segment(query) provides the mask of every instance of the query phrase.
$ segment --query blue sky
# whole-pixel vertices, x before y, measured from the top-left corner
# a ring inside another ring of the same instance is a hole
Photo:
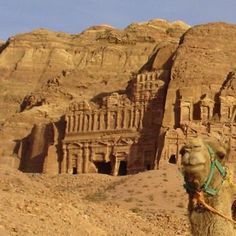
[[[133,22],[147,21],[154,18],[163,18],[171,21],[176,20],[182,20],[191,25],[194,25],[208,22],[219,21],[223,21],[236,24],[236,0],[0,0],[0,39],[6,40],[9,37],[18,33],[28,32],[36,28],[47,28],[56,31],[62,31],[70,33],[78,33],[90,26],[104,23],[112,25],[118,28],[123,28]]]

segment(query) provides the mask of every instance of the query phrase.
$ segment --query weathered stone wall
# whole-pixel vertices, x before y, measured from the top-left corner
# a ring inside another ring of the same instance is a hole
[[[234,39],[236,35],[236,26],[223,23],[212,23],[210,24],[197,26],[190,29],[183,35],[179,46],[176,52],[175,59],[171,71],[171,78],[167,94],[164,117],[162,127],[159,143],[165,143],[159,149],[159,159],[167,159],[172,155],[179,156],[178,150],[185,140],[187,138],[198,135],[202,136],[211,135],[220,139],[223,137],[231,141],[232,159],[235,154],[235,139],[234,135],[235,117],[235,100],[236,94],[234,88],[235,79],[233,71],[236,65],[235,57],[236,55],[233,49],[236,45],[236,41]],[[173,141],[170,140],[176,140],[175,147],[171,154],[166,155],[166,151]]]
[[[65,35],[60,36],[42,31],[20,36],[22,45],[39,35],[54,42],[63,53],[72,53],[65,42],[69,40],[73,47],[73,60],[73,69],[62,66],[63,70],[51,81],[59,82],[52,86],[45,79],[46,71],[55,71],[47,68],[42,76],[44,83],[49,87],[42,86],[32,94],[37,103],[33,103],[31,97],[25,97],[25,106],[20,117],[38,111],[50,123],[50,116],[57,117],[65,117],[66,126],[63,132],[58,128],[52,128],[60,134],[52,143],[42,138],[48,131],[33,130],[26,147],[30,147],[27,156],[23,155],[22,163],[29,163],[23,161],[27,157],[33,163],[31,159],[35,156],[42,155],[44,159],[39,170],[51,173],[77,173],[106,171],[118,175],[122,165],[128,173],[134,173],[141,170],[157,168],[160,160],[168,161],[169,157],[178,159],[180,146],[190,137],[212,135],[218,138],[228,139],[231,144],[232,154],[231,161],[235,161],[233,157],[236,151],[236,139],[235,134],[236,110],[235,77],[236,59],[235,46],[236,26],[223,23],[214,23],[192,27],[180,39],[173,35],[162,25],[165,29],[157,32],[156,22],[151,22],[145,35],[145,25],[132,25],[126,28],[124,32],[104,27],[90,28],[77,37]],[[74,46],[79,41],[83,45],[87,44],[89,39],[97,40],[99,47],[86,54]],[[17,38],[8,42],[12,51],[19,41]],[[127,78],[131,78],[126,90],[120,90],[128,80]],[[6,58],[7,52],[4,47],[2,58]],[[105,42],[109,43],[104,50],[101,46]],[[67,111],[59,109],[67,107],[70,102],[70,107]],[[52,63],[52,67],[56,70],[61,66],[56,66]],[[37,141],[32,141],[35,131]],[[130,77],[130,72],[139,72]],[[33,41],[32,45],[38,45],[38,41]],[[31,148],[37,144],[39,148]],[[126,55],[124,61],[123,51]],[[51,57],[49,63],[54,61]],[[44,45],[48,49],[50,45]],[[59,55],[53,58],[61,58]],[[25,53],[31,58],[30,54]],[[41,103],[37,101],[46,101]]]

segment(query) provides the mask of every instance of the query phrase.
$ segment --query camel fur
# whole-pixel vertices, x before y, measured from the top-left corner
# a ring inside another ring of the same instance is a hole
[[[185,180],[186,183],[191,184],[196,191],[202,191],[202,187],[208,177],[210,171],[211,159],[215,158],[220,162],[222,166],[225,166],[225,162],[229,155],[229,144],[220,142],[212,138],[205,139],[199,138],[195,138],[188,141],[187,144],[183,146],[180,152],[181,154],[181,159],[182,169]],[[192,234],[195,236],[236,236],[236,225],[220,216],[213,213],[206,209],[200,204],[196,204],[194,197],[194,193],[188,190],[189,200],[188,208],[189,214],[189,218],[191,225]],[[212,196],[207,193],[203,192],[204,198],[206,203],[225,215],[232,218],[232,212],[231,208],[234,201],[235,187],[232,180],[232,175],[228,169],[227,171],[227,175],[222,185],[221,184],[222,178],[218,170],[215,169],[213,177],[209,187],[217,188],[220,187],[219,191],[216,195]],[[213,158],[209,152],[209,146],[214,154]]]

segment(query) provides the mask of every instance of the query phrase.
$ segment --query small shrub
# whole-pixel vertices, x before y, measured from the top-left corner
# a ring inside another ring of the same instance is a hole
[[[154,199],[154,198],[153,194],[151,194],[147,196],[150,201],[153,201]]]
[[[142,191],[137,191],[136,194],[142,194]]]
[[[139,213],[143,211],[139,208],[137,207],[136,207],[129,209],[134,213]]]
[[[97,192],[91,195],[88,195],[84,198],[87,200],[93,202],[99,202],[104,201],[108,198],[107,197],[104,192],[99,192],[101,191]]]
[[[168,175],[165,173],[163,173],[162,176],[166,177]]]
[[[129,193],[133,193],[135,191],[131,189],[130,189],[126,191]]]
[[[135,199],[133,197],[130,197],[123,200],[126,202],[131,202]]]
[[[185,207],[183,203],[181,202],[177,204],[177,207],[182,208],[184,208]]]

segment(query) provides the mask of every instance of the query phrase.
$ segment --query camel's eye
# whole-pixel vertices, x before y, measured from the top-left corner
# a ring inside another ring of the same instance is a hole
[[[224,159],[226,153],[219,151],[216,153],[217,155],[220,159]]]

